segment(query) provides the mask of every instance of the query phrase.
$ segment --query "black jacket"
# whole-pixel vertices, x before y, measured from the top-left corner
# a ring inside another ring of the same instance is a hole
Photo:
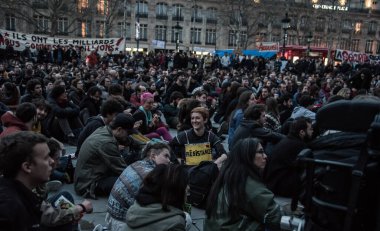
[[[268,158],[268,162],[265,169],[264,180],[268,187],[275,195],[280,196],[287,197],[291,197],[298,193],[297,189],[300,184],[300,178],[297,171],[296,164],[296,159],[300,151],[301,151],[307,147],[305,143],[301,139],[294,137],[287,137],[283,139],[276,145],[274,147],[271,154]]]
[[[241,123],[236,130],[233,138],[231,147],[233,147],[236,142],[241,139],[252,137],[260,139],[263,141],[263,146],[266,146],[267,143],[271,143],[274,144],[278,142],[283,138],[285,137],[284,135],[279,133],[273,132],[265,128],[256,121],[243,119]]]
[[[40,221],[42,213],[40,211],[40,205],[39,201],[36,196],[32,191],[27,188],[20,182],[12,179],[0,178],[0,230],[15,231],[35,231],[40,230]]]

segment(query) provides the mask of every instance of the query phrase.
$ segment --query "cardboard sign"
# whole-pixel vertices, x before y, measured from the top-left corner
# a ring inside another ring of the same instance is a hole
[[[211,146],[209,142],[205,142],[207,143],[186,144],[185,143],[185,148],[186,164],[189,165],[197,165],[202,161],[208,161],[212,160],[212,151]]]

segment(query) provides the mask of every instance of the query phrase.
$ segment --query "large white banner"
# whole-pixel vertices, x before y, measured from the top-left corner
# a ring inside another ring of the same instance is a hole
[[[100,55],[105,52],[118,53],[124,49],[125,38],[97,38],[93,39],[81,38],[70,38],[50,37],[42,35],[29,34],[11,31],[4,30],[0,29],[0,49],[5,49],[8,44],[11,44],[16,51],[20,51],[24,50],[26,44],[29,44],[32,51],[33,51],[39,48],[49,48],[47,49],[55,48],[59,45],[62,47],[66,47],[72,45],[75,47],[81,47],[87,51],[92,51],[90,50],[96,49]]]
[[[368,55],[364,53],[356,52],[347,50],[343,50],[337,49],[335,53],[335,60],[339,61],[356,62],[362,63],[368,61],[369,59]]]

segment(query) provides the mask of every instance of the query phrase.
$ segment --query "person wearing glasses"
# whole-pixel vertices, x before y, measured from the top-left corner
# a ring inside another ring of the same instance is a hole
[[[249,230],[251,231],[268,229],[273,230],[279,230],[280,226],[281,214],[280,206],[274,200],[274,195],[265,185],[262,180],[262,173],[265,167],[267,160],[267,156],[263,148],[258,139],[254,138],[246,138],[238,141],[231,150],[229,157],[223,166],[216,181],[213,186],[209,195],[206,211],[207,217],[205,221],[203,230],[207,231],[216,230]]]
[[[144,159],[140,161],[137,161],[127,167],[119,177],[113,187],[108,200],[106,220],[109,230],[117,231],[126,229],[126,215],[129,208],[134,202],[139,189],[146,175],[150,172],[158,165],[163,164],[168,165],[170,162],[170,148],[167,144],[160,142],[156,142],[150,141],[143,150]]]

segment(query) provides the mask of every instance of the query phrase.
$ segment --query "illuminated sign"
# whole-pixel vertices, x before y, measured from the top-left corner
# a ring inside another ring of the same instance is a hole
[[[313,8],[317,9],[328,10],[333,10],[344,11],[348,11],[348,7],[347,6],[343,6],[327,5],[317,4],[313,4]]]

